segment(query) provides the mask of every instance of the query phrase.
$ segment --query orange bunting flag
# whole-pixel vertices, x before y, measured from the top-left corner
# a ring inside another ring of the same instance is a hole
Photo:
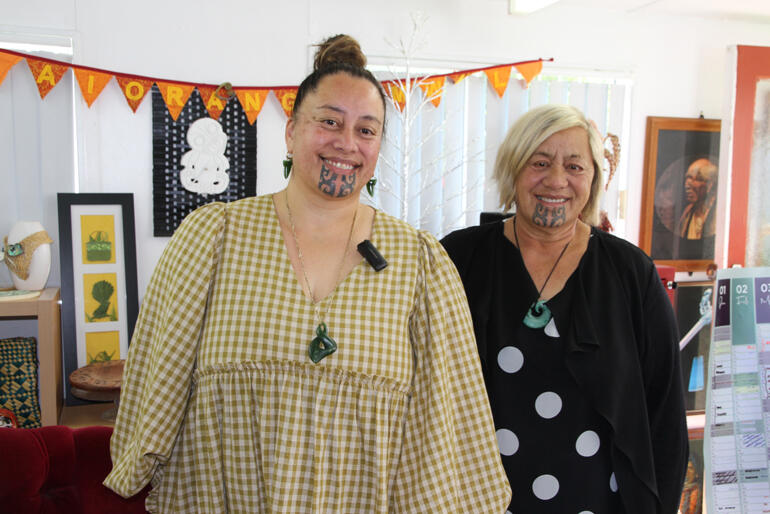
[[[8,71],[11,68],[22,59],[22,57],[9,54],[0,51],[0,83],[1,85]]]
[[[217,120],[225,108],[229,99],[223,95],[224,92],[216,86],[208,85],[198,85],[197,88],[200,94],[206,109],[212,119]],[[216,92],[219,94],[214,94]]]
[[[151,89],[152,85],[152,81],[132,76],[124,76],[116,75],[116,78],[132,111],[135,112],[143,99]]]
[[[269,91],[268,89],[240,88],[233,88],[247,117],[249,124],[253,125],[263,105]]]
[[[78,67],[73,67],[73,71],[76,77],[82,94],[89,108],[105,87],[112,77],[112,74]]]
[[[396,104],[399,109],[402,113],[406,103],[405,81],[401,80],[397,80],[393,81],[389,81],[382,83],[387,94]]]
[[[70,66],[57,63],[34,59],[27,56],[26,60],[37,86],[42,100],[53,89]]]
[[[542,61],[536,61],[534,62],[524,63],[515,65],[516,69],[523,77],[526,83],[527,88],[533,78],[534,79],[542,70],[543,65]]]
[[[418,83],[425,96],[435,107],[439,106],[445,82],[445,76],[437,76],[439,77],[428,78],[420,80]]]
[[[156,81],[157,86],[163,99],[169,113],[173,120],[176,121],[187,102],[195,86],[191,84],[187,84],[171,82]]]
[[[278,89],[274,89],[272,90],[276,97],[279,101],[281,106],[288,117],[291,117],[296,96],[298,88],[282,88]]]
[[[466,77],[472,74],[471,72],[458,72],[450,74],[447,76],[456,84],[458,83]]]
[[[498,94],[500,98],[502,98],[507,88],[509,82],[511,70],[511,65],[496,67],[484,70],[490,83]]]

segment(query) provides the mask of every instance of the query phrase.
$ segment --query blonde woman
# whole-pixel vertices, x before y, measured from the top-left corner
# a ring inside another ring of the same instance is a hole
[[[510,512],[536,513],[676,513],[687,463],[688,448],[676,326],[671,306],[651,259],[633,245],[592,227],[598,219],[603,149],[600,138],[581,112],[572,107],[551,105],[534,109],[522,116],[509,131],[496,158],[495,177],[505,209],[515,206],[515,215],[507,220],[457,231],[442,241],[457,266],[466,289],[497,432],[499,449],[513,492]]]

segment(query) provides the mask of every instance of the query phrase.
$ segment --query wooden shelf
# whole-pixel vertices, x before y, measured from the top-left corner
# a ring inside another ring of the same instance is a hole
[[[63,407],[60,420],[60,424],[75,428],[98,425],[107,426],[114,426],[114,418],[105,417],[105,413],[109,413],[115,406],[113,402],[107,402],[105,403],[97,403],[85,405],[71,406],[67,406]]]
[[[38,327],[37,346],[39,365],[38,369],[39,397],[41,412],[41,422],[43,426],[58,424],[62,408],[63,394],[60,307],[60,293],[58,288],[45,288],[37,298],[0,302],[0,319],[13,319],[36,318]]]

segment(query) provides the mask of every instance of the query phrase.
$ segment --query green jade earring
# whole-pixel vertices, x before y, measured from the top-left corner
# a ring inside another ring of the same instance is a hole
[[[292,168],[293,160],[293,156],[291,153],[287,153],[286,158],[282,161],[283,165],[283,174],[285,179],[288,179],[289,176]]]
[[[374,189],[377,182],[377,178],[371,178],[366,184],[366,188],[368,193],[372,198],[374,195]]]

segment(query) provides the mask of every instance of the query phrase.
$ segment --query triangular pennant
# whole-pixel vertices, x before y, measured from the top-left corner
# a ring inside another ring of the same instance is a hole
[[[0,51],[0,83],[1,85],[9,69],[11,68],[22,59],[22,57]]]
[[[152,81],[137,77],[124,75],[125,76],[117,75],[115,76],[126,99],[133,112],[136,112],[143,99],[151,89],[152,85]]]
[[[73,67],[73,71],[76,77],[82,94],[89,108],[105,87],[112,77],[112,74],[78,67]]]
[[[298,88],[280,88],[278,89],[274,89],[272,90],[276,97],[279,101],[281,106],[288,117],[291,117]]]
[[[225,108],[229,98],[218,95],[213,93],[220,91],[217,86],[205,85],[198,85],[197,88],[200,94],[206,109],[212,119],[218,120],[218,119]]]
[[[42,100],[53,89],[70,66],[27,57],[26,60],[37,86]]]
[[[516,69],[523,77],[526,83],[527,87],[530,83],[542,70],[543,65],[542,61],[536,61],[534,62],[524,63],[515,65]]]
[[[472,74],[472,72],[455,72],[457,73],[452,73],[447,76],[456,84],[458,83],[466,77]]]
[[[404,80],[396,80],[392,81],[387,81],[383,83],[383,85],[387,95],[391,98],[398,107],[399,111],[403,112],[406,103],[405,82]]]
[[[253,125],[257,117],[260,112],[269,91],[268,89],[242,88],[233,88],[247,117],[249,123]]]
[[[156,81],[156,84],[165,103],[169,113],[173,120],[176,121],[189,98],[195,86],[188,84],[178,83],[172,82]]]
[[[497,93],[502,98],[507,88],[510,79],[511,65],[505,65],[484,70],[490,83]]]
[[[430,100],[435,107],[439,106],[445,82],[445,76],[437,76],[439,77],[428,78],[420,80],[418,83],[426,98]]]

